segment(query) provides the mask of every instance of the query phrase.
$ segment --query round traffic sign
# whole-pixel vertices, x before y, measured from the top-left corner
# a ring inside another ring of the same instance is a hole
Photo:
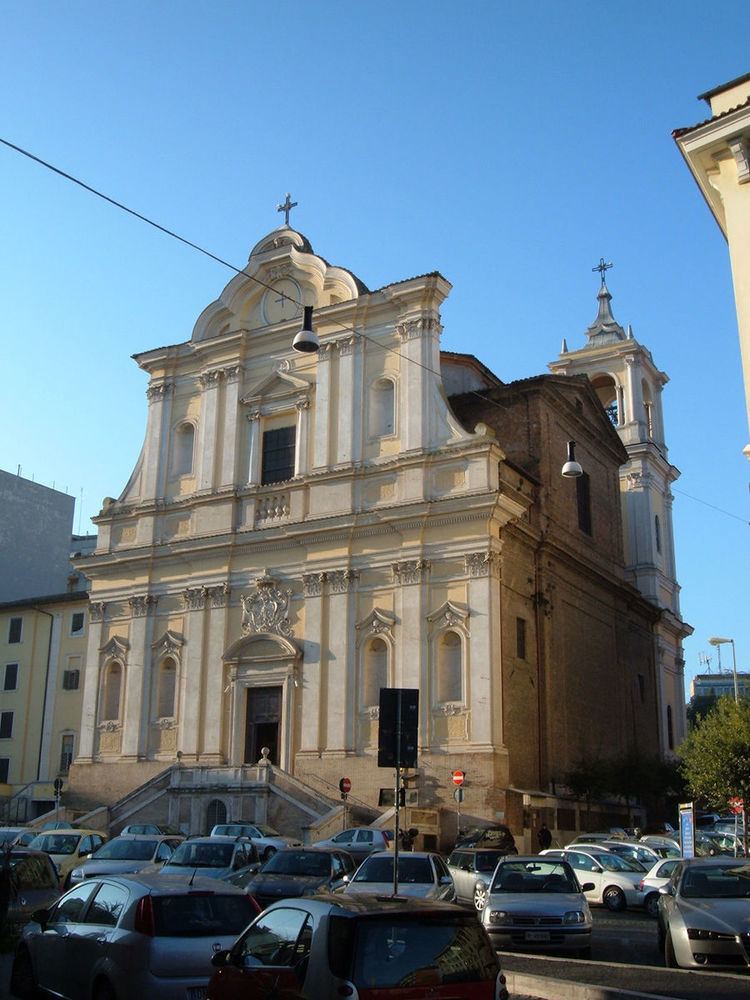
[[[454,785],[459,786],[463,785],[465,778],[465,773],[461,770],[454,770],[452,773],[452,781]]]
[[[348,794],[351,789],[351,781],[348,777],[344,777],[340,779],[339,786],[340,791],[344,794]]]

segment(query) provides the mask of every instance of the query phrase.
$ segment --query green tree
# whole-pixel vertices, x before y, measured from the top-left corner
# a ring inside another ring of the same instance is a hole
[[[741,797],[746,805],[744,829],[744,853],[748,855],[748,838],[747,805],[750,801],[750,702],[744,699],[736,703],[730,696],[719,698],[715,707],[691,731],[680,749],[683,774],[695,797],[700,799],[707,806],[718,809],[726,809],[729,798]]]
[[[605,790],[605,769],[602,761],[591,758],[581,757],[568,772],[563,775],[563,781],[568,787],[575,798],[586,802],[586,828],[590,827],[591,802],[601,798]]]

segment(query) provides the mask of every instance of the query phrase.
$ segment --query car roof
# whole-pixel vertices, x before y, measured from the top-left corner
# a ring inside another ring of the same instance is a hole
[[[111,840],[110,844],[116,840],[129,842],[138,841],[144,841],[151,842],[172,839],[179,835],[159,834],[121,834]]]
[[[463,853],[486,854],[499,854],[510,857],[516,857],[513,855],[509,855],[499,847],[480,847],[468,846],[464,847],[459,845],[454,847],[451,853],[461,852]]]
[[[515,855],[507,855],[498,863],[518,863],[525,864],[537,862],[546,858],[554,858],[557,860],[565,860],[560,857],[563,851],[551,851],[545,854]]]
[[[232,835],[216,835],[212,836],[196,836],[188,838],[184,843],[194,844],[197,843],[205,843],[214,845],[224,843],[234,844],[237,843],[251,843],[250,838]]]
[[[10,853],[11,859],[15,858],[28,857],[49,859],[49,854],[46,852],[19,845],[18,847],[13,847]]]
[[[105,874],[95,875],[86,879],[86,884],[97,882],[113,882],[129,887],[134,884],[146,890],[152,895],[157,895],[224,894],[245,895],[245,890],[223,880],[201,876],[196,876],[188,881],[184,876],[163,874],[159,872],[140,872],[131,874],[115,875]]]
[[[739,857],[736,858],[729,855],[712,856],[677,859],[662,859],[680,861],[684,867],[707,866],[721,866],[733,863],[746,866],[750,864],[749,858]]]
[[[344,916],[376,915],[411,914],[425,916],[432,914],[438,915],[443,914],[467,916],[474,922],[476,918],[473,912],[456,904],[418,898],[367,893],[339,894],[320,893],[309,897],[295,898],[293,902],[295,907],[302,905],[316,908],[311,912],[334,913]],[[267,914],[271,908],[288,905],[290,900],[280,900],[264,911]]]
[[[399,851],[399,857],[432,858],[436,856],[436,852],[430,851]],[[365,860],[378,857],[393,858],[395,852],[391,850],[387,850],[383,851],[377,851],[370,853]]]

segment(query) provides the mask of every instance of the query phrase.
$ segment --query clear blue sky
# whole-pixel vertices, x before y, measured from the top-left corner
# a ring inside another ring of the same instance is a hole
[[[35,3],[7,1],[2,5],[1,135],[242,267],[252,244],[281,221],[274,208],[289,190],[300,205],[291,219],[327,260],[353,269],[371,288],[438,268],[455,286],[443,312],[445,349],[472,351],[506,381],[545,372],[564,338],[578,348],[596,311],[597,276],[590,270],[602,255],[616,264],[608,276],[615,317],[646,345],[671,380],[663,393],[670,459],[683,473],[675,488],[675,529],[683,614],[696,630],[686,645],[687,677],[697,672],[710,634],[735,637],[740,668],[750,669],[748,461],[740,455],[747,438],[734,307],[726,246],[671,138],[671,129],[701,121],[709,112],[695,95],[750,70],[748,7],[736,0],[707,10],[704,3],[464,3],[225,2]],[[231,273],[0,146],[0,302],[3,335],[0,467],[84,497],[79,520],[85,532],[103,497],[121,492],[139,452],[146,421],[145,379],[130,354],[188,338],[197,315],[218,295]]]

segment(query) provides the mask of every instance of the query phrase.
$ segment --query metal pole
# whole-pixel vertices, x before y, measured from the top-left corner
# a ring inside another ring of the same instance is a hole
[[[739,700],[738,687],[738,682],[736,665],[735,644],[734,639],[731,639],[733,662],[733,671],[734,693],[734,698],[736,704]]]
[[[395,795],[394,802],[395,806],[394,815],[395,819],[394,840],[393,895],[398,896],[398,874],[399,842],[400,832],[399,828],[400,814],[400,796],[402,729],[402,704],[401,691],[399,690],[397,695],[396,712],[396,723],[395,740],[396,744],[395,763],[395,784],[394,791]]]
[[[460,834],[460,829],[461,809],[462,793],[463,785],[457,787],[456,791],[457,811],[457,840]]]

